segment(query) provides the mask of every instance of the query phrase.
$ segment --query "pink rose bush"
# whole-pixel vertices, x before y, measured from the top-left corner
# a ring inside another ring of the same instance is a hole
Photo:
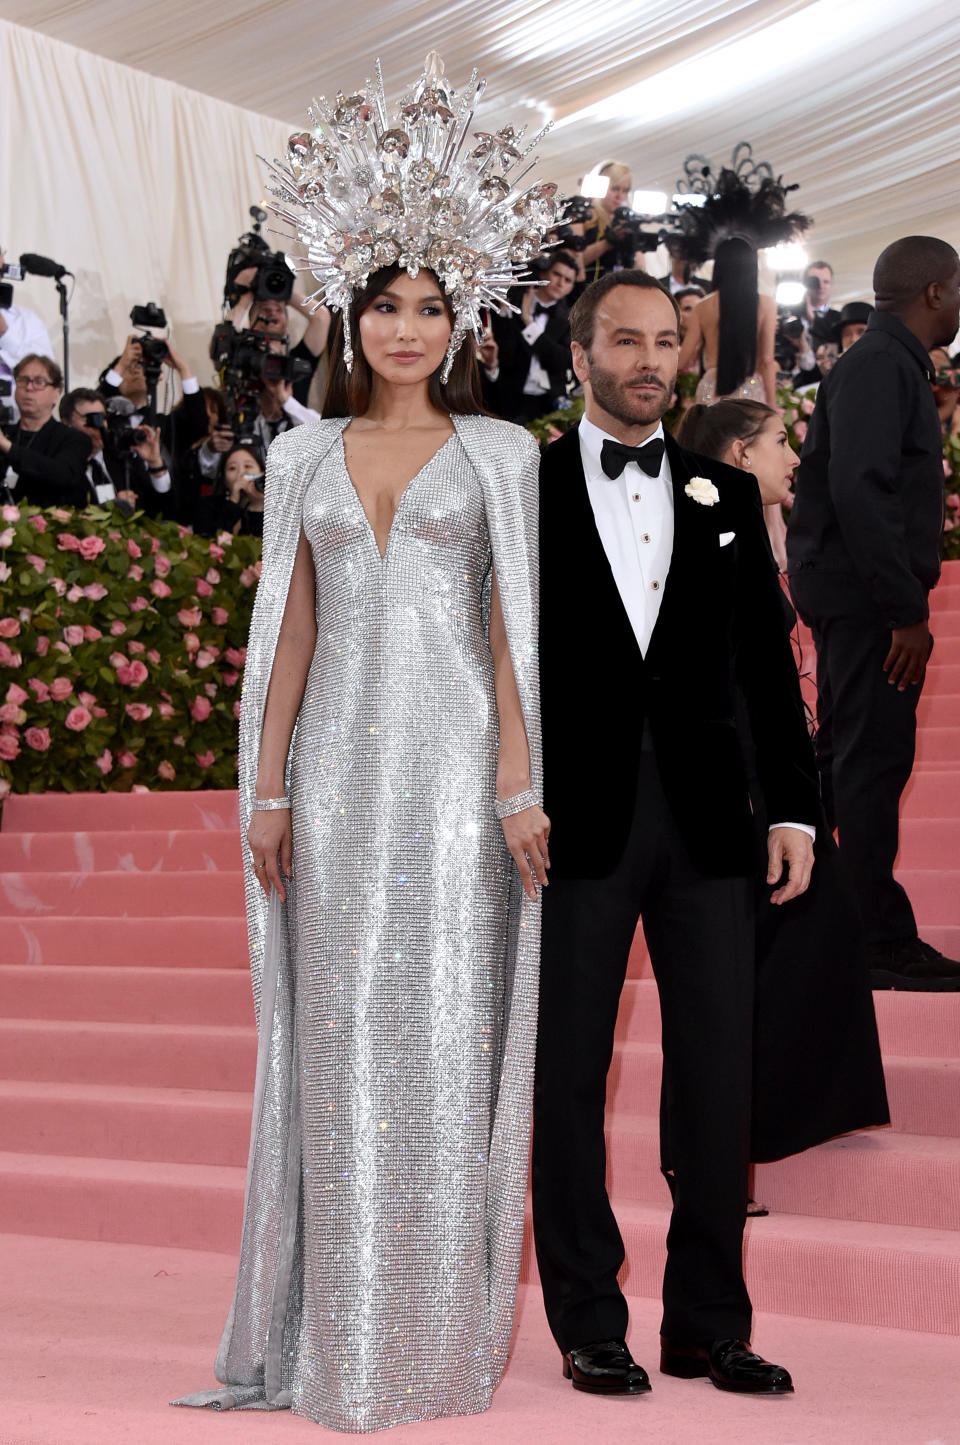
[[[0,801],[12,791],[235,787],[237,726],[247,633],[260,569],[259,540],[222,533],[214,540],[196,537],[180,526],[135,515],[129,519],[95,505],[78,512],[4,504],[0,509]]]

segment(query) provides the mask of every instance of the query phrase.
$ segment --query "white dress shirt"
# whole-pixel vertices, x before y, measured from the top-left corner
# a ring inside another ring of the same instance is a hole
[[[619,479],[609,478],[600,464],[603,440],[618,441],[584,417],[579,424],[579,443],[587,489],[597,529],[619,593],[642,655],[646,654],[659,612],[673,551],[674,531],[673,479],[668,454],[664,452],[658,477],[649,477],[635,461],[628,461]],[[776,823],[769,827],[794,827],[815,839],[815,828],[800,823]],[[664,436],[661,424],[647,441]]]
[[[526,381],[523,390],[525,395],[544,395],[550,393],[550,380],[548,374],[534,353],[530,359],[530,364]],[[550,308],[553,303],[535,301],[532,306],[535,312],[537,305],[547,308],[535,314],[529,323],[522,329],[521,334],[531,348],[542,335],[550,318]]]
[[[46,328],[38,315],[29,309],[15,305],[3,310],[6,329],[0,337],[0,377],[12,379],[13,369],[25,355],[35,354],[54,359],[54,355]]]

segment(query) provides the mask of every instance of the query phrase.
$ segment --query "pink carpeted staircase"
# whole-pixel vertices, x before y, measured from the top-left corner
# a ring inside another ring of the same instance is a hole
[[[0,849],[0,1232],[39,1239],[80,1240],[233,1254],[238,1244],[255,1053],[242,898],[236,798],[232,793],[12,796],[4,806]],[[755,1193],[773,1213],[747,1226],[747,1272],[758,1310],[845,1324],[960,1335],[960,994],[875,994],[893,1116],[892,1128],[846,1137],[756,1172]],[[936,645],[922,705],[918,764],[905,801],[900,876],[911,893],[924,937],[960,956],[960,564],[950,564],[934,601]],[[627,983],[610,1086],[610,1181],[628,1252],[626,1288],[633,1297],[659,1295],[668,1199],[657,1165],[658,1007],[640,936]],[[528,1243],[523,1278],[536,1281]]]

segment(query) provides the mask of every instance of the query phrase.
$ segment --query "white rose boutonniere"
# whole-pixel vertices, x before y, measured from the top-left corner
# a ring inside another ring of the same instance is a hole
[[[700,476],[691,477],[684,489],[685,494],[700,505],[711,506],[720,500],[719,493],[715,485],[707,478]]]

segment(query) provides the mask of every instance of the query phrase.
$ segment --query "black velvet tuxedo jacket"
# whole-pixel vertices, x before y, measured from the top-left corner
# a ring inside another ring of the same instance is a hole
[[[540,660],[546,810],[552,821],[550,857],[554,876],[603,877],[616,868],[634,815],[639,753],[646,720],[666,796],[691,861],[706,876],[752,875],[757,865],[758,845],[734,707],[735,685],[743,692],[756,751],[756,768],[770,820],[816,825],[821,813],[817,777],[792,650],[784,631],[781,595],[755,481],[745,473],[682,450],[669,436],[666,442],[674,490],[674,545],[658,617],[645,657],[641,654],[597,530],[583,472],[577,428],[547,448],[541,464],[540,535]],[[694,475],[711,479],[720,494],[715,505],[701,505],[683,492]],[[733,539],[721,547],[720,535],[733,532]]]

